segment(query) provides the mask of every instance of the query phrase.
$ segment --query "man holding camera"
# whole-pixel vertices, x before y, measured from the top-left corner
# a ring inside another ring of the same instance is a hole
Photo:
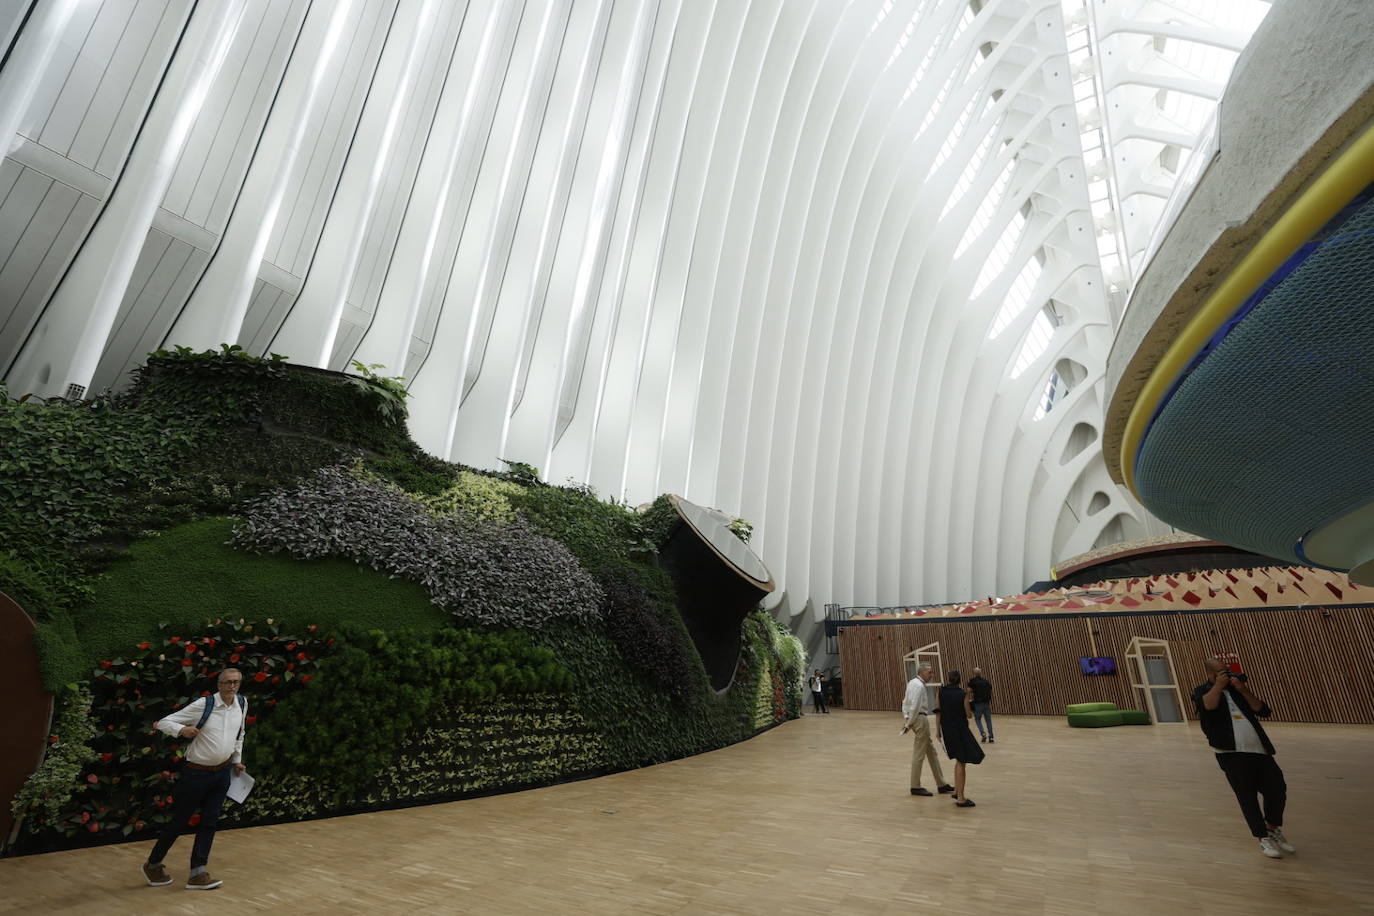
[[[1282,827],[1286,793],[1285,777],[1274,759],[1274,748],[1256,717],[1269,717],[1271,709],[1249,690],[1244,674],[1232,674],[1225,664],[1211,657],[1204,661],[1212,680],[1194,689],[1192,696],[1202,729],[1216,755],[1217,762],[1226,775],[1253,835],[1258,839],[1261,852],[1270,858],[1280,858],[1283,852],[1296,852],[1295,848],[1283,834]]]

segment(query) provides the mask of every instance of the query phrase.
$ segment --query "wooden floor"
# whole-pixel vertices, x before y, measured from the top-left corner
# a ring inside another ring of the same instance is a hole
[[[1260,855],[1220,771],[1194,728],[1177,726],[1068,729],[1062,719],[1001,717],[985,764],[970,768],[969,795],[979,806],[959,811],[945,798],[908,795],[909,739],[899,737],[897,714],[842,711],[789,723],[747,743],[699,757],[601,779],[487,799],[297,824],[221,832],[210,869],[226,883],[213,893],[182,890],[190,839],[182,838],[168,861],[177,880],[171,887],[147,888],[138,869],[149,842],[0,861],[0,912],[65,913],[359,912],[665,914],[1072,914],[1237,916],[1374,913],[1374,726],[1276,725],[1270,730],[1291,787],[1287,833],[1300,852],[1277,861]]]

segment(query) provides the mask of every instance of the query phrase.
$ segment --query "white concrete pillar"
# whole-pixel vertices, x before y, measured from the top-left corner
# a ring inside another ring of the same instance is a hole
[[[44,0],[34,9],[17,40],[13,52],[0,75],[0,154],[6,154],[17,145],[17,131],[66,27],[81,0]]]
[[[435,114],[435,129],[426,147],[411,199],[424,205],[412,205],[403,221],[388,280],[381,291],[374,320],[354,356],[362,362],[382,364],[393,374],[403,374],[412,337],[426,294],[444,296],[444,290],[434,288],[441,240],[452,197],[459,194],[480,144],[482,123],[492,102],[494,87],[500,87],[495,68],[504,63],[520,11],[514,3],[489,3],[479,11],[474,0],[467,17],[483,17],[475,48],[461,43],[450,64],[450,77]],[[447,426],[450,418],[441,415],[426,425]],[[415,410],[412,406],[412,432],[416,433]],[[437,440],[427,440],[431,448],[438,452]]]
[[[169,65],[166,78],[151,106],[145,124],[120,181],[21,352],[10,376],[10,391],[46,395],[84,392],[96,369],[157,208],[163,198],[189,132],[242,21],[246,0],[224,0],[196,7],[179,50]]]
[[[257,152],[221,243],[192,297],[167,336],[167,344],[203,349],[238,340],[267,245],[271,239],[284,194],[297,168],[308,166],[308,162],[298,162],[308,126],[318,128],[314,121],[319,104],[331,96],[335,88],[324,81],[340,44],[344,26],[352,15],[354,0],[312,6],[296,56],[301,61],[313,61],[313,67],[289,67],[285,75],[279,103],[265,129],[262,145]]]
[[[387,170],[391,167],[396,137],[424,58],[421,49],[434,26],[437,0],[425,0],[423,7],[402,5],[399,15],[411,16],[418,8],[418,14],[407,25],[412,31],[408,42],[396,42],[386,50],[378,72],[373,102],[363,113],[362,121],[311,271],[296,302],[271,344],[271,350],[289,354],[294,362],[321,367],[328,366],[346,302]],[[403,363],[387,367],[388,376],[402,373]]]

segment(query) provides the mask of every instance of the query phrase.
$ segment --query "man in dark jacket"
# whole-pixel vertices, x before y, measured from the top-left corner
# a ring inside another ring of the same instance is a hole
[[[975,723],[982,739],[986,743],[995,743],[991,719],[990,708],[992,696],[992,684],[984,678],[980,668],[976,667],[972,670],[974,676],[968,681],[968,686],[972,691],[972,709]]]
[[[1246,820],[1264,855],[1275,859],[1296,849],[1283,834],[1282,827],[1286,793],[1285,777],[1274,759],[1274,749],[1257,717],[1269,717],[1271,709],[1250,691],[1243,675],[1232,675],[1223,663],[1209,657],[1205,663],[1212,680],[1194,689],[1192,696],[1202,729],[1235,794]]]

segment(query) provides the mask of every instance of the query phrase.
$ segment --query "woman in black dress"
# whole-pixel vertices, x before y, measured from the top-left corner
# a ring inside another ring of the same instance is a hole
[[[986,755],[972,735],[967,721],[972,718],[971,693],[961,686],[961,674],[957,669],[947,672],[946,684],[940,688],[938,696],[939,702],[935,711],[943,744],[949,757],[955,760],[955,804],[959,807],[974,807],[974,802],[965,796],[966,764],[980,764]]]

